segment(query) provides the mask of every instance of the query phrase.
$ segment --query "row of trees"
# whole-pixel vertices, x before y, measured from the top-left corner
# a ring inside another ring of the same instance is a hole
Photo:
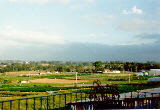
[[[142,63],[136,62],[123,62],[117,61],[105,62],[98,61],[94,62],[73,62],[75,63],[69,62],[64,63],[66,62],[57,63],[57,64],[54,62],[31,62],[27,63],[23,62],[19,63],[18,62],[6,63],[1,63],[0,73],[15,71],[48,71],[52,72],[56,71],[61,72],[77,72],[81,73],[90,72],[102,72],[105,68],[111,70],[129,71],[133,72],[137,72],[143,70],[155,69],[159,69],[160,68],[160,64],[159,63],[151,62]]]

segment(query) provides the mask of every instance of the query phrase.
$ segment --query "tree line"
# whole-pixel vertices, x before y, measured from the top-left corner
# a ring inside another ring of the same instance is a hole
[[[63,72],[71,72],[86,73],[101,72],[105,70],[103,69],[108,69],[112,71],[113,70],[127,71],[134,72],[138,72],[142,70],[159,69],[160,69],[160,63],[153,62],[149,62],[149,61],[144,63],[138,62],[127,62],[117,61],[113,61],[107,62],[109,61],[104,62],[100,61],[90,62],[61,62],[55,61],[49,62],[45,61],[41,61],[41,62],[5,62],[6,63],[2,62],[0,64],[0,73],[20,71],[43,71],[56,72],[54,71]]]

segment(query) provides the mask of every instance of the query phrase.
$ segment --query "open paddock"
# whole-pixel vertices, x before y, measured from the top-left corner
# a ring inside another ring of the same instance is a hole
[[[71,84],[76,83],[76,80],[60,79],[54,79],[42,78],[44,79],[40,79],[30,80],[31,83],[53,83],[66,84]],[[87,80],[77,80],[77,83],[87,82]]]

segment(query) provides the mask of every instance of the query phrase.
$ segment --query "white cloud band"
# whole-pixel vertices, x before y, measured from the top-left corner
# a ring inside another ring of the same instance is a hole
[[[122,14],[140,14],[138,15],[143,14],[143,10],[141,9],[139,9],[135,6],[137,5],[133,6],[134,7],[130,10],[124,10],[123,9]]]
[[[66,4],[70,2],[70,0],[9,0],[9,2],[18,3],[23,3],[36,4],[41,4],[54,3]]]

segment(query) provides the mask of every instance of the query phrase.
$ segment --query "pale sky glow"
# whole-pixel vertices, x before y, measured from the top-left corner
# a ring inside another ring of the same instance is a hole
[[[9,59],[18,60],[71,60],[76,61],[109,60],[129,60],[133,56],[135,61],[146,61],[146,59],[151,60],[156,60],[160,61],[160,54],[159,50],[160,44],[159,45],[160,37],[160,0],[91,0],[0,0],[0,11],[1,15],[0,20],[0,41],[1,45],[0,50],[0,58],[3,60]]]

